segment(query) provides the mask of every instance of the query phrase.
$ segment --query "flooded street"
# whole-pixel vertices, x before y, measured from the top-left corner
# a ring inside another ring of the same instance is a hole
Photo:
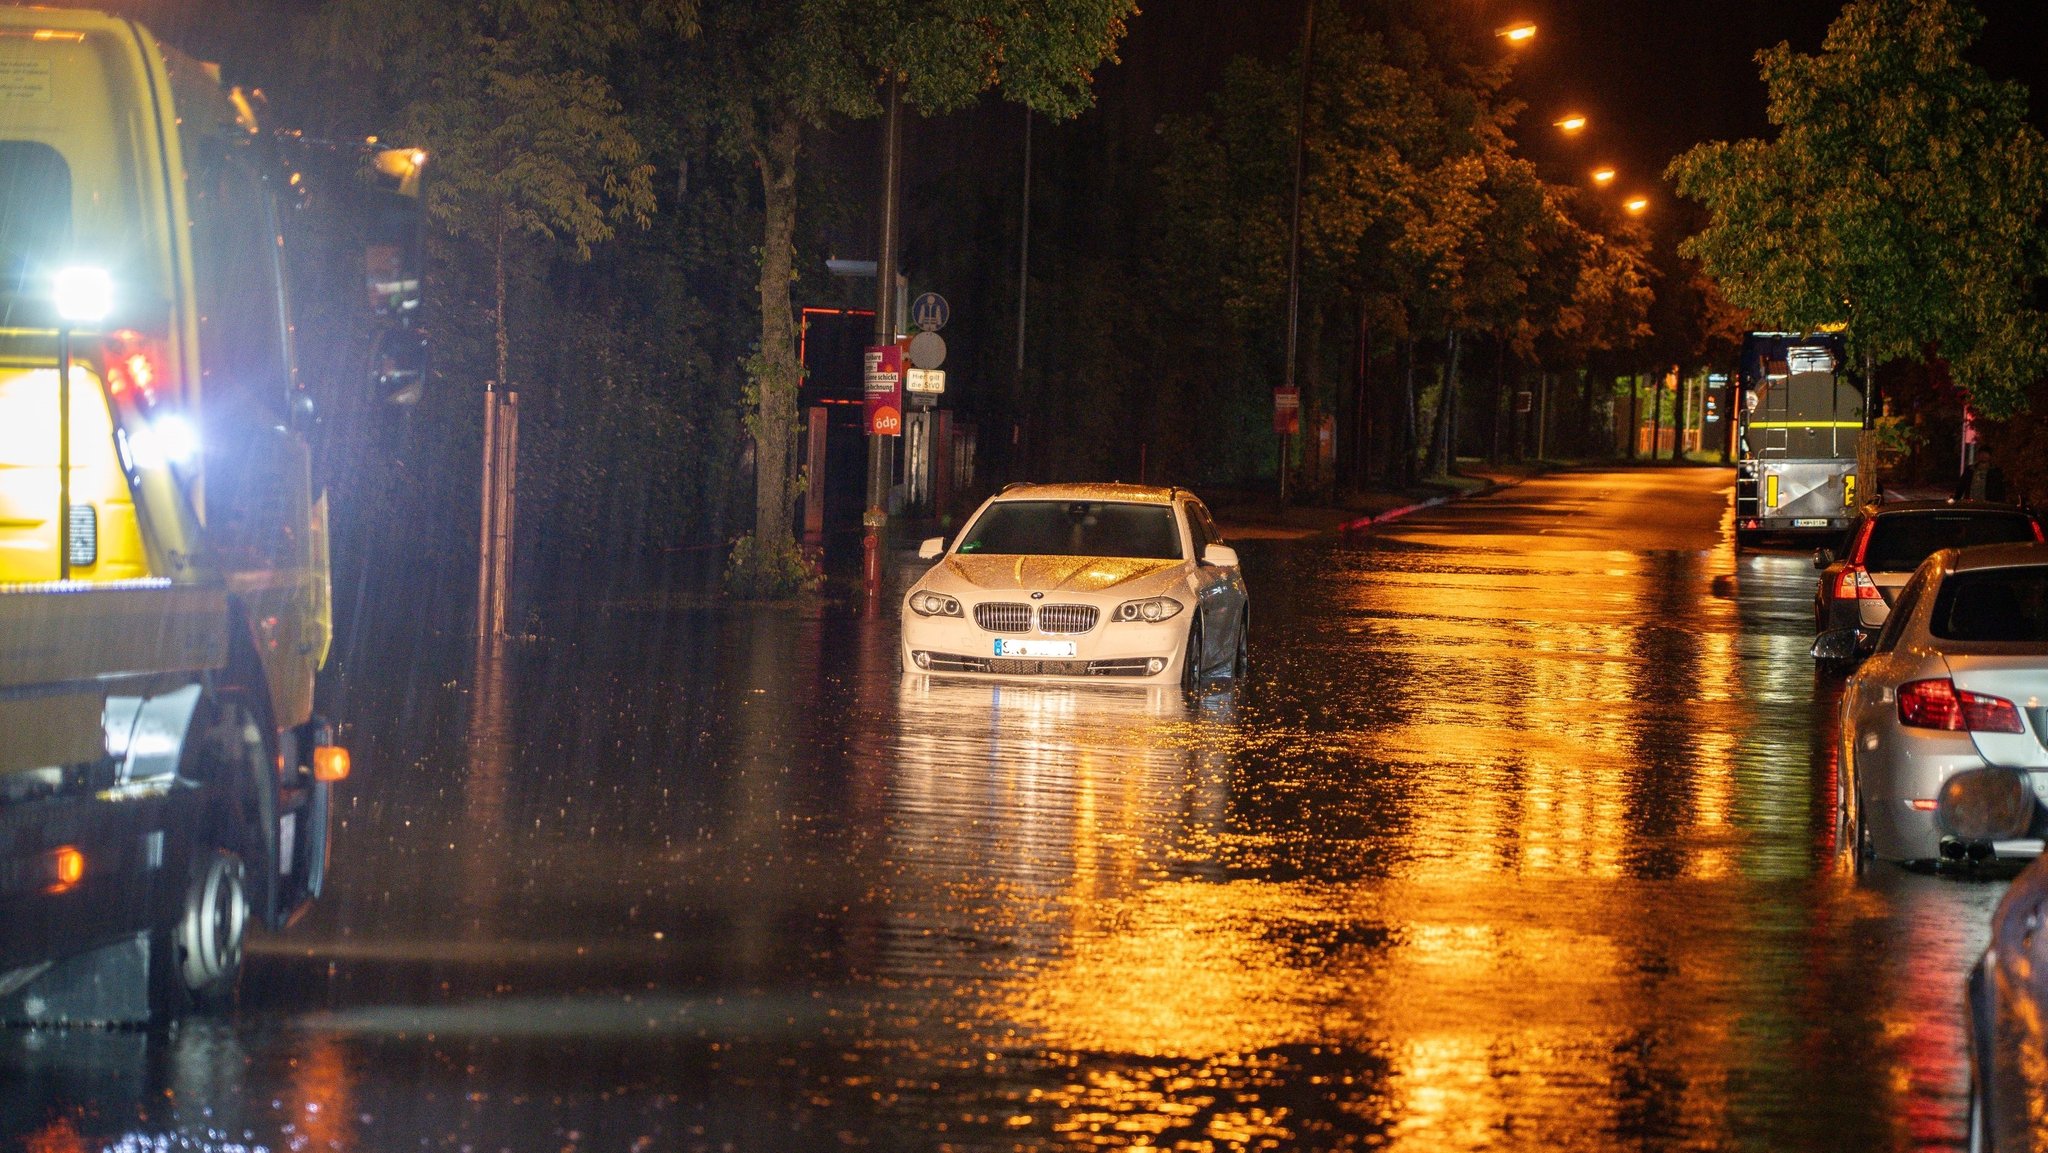
[[[1803,552],[1736,556],[1726,525],[1731,472],[1666,469],[1557,475],[1334,540],[1240,540],[1252,602],[1252,682],[1195,699],[1164,690],[948,682],[896,673],[896,625],[830,609],[616,610],[472,669],[466,641],[392,632],[348,687],[357,773],[342,787],[328,892],[292,932],[254,941],[237,1014],[167,1033],[15,1032],[0,1036],[0,1117],[35,1150],[286,1150],[1335,1149],[1960,1149],[1967,1077],[1961,987],[2005,882],[1876,870],[1860,880],[1837,845],[1831,683],[1811,668],[1813,570]]]

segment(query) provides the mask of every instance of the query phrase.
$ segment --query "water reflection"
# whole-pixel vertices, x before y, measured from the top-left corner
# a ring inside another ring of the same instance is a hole
[[[966,682],[897,673],[893,624],[823,609],[619,613],[428,683],[408,667],[356,694],[364,718],[390,693],[389,727],[361,733],[367,768],[349,783],[332,890],[292,936],[259,944],[240,1017],[168,1036],[9,1038],[0,1050],[0,1105],[55,1142],[211,1132],[276,1148],[959,1148],[1875,1148],[1953,1144],[1962,1118],[1959,984],[2000,887],[1882,869],[1859,878],[1837,867],[1830,694],[1805,655],[1812,573],[1802,558],[1732,553],[1713,475],[1672,470],[1642,477],[1638,520],[1597,522],[1599,477],[1342,544],[1248,546],[1244,559],[1261,604],[1251,685],[1192,699],[1175,690]],[[1552,532],[1558,505],[1584,508],[1571,532]]]

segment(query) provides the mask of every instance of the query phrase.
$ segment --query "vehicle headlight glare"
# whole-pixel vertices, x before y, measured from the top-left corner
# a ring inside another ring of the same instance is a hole
[[[1184,606],[1175,598],[1163,596],[1125,602],[1117,608],[1115,619],[1124,622],[1155,622],[1167,620],[1181,612]]]
[[[53,277],[52,300],[60,318],[68,324],[96,324],[112,312],[114,289],[112,278],[106,270],[87,266],[74,266],[61,269]]]
[[[153,422],[157,449],[172,463],[182,465],[191,463],[198,456],[200,445],[198,436],[192,425],[180,415],[165,415]]]
[[[918,593],[910,598],[910,607],[921,616],[961,616],[961,607],[957,599],[945,595],[927,591]]]

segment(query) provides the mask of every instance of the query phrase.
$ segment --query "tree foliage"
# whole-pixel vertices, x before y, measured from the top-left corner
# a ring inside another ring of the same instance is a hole
[[[880,114],[880,82],[894,79],[908,102],[930,115],[958,109],[989,90],[1055,118],[1069,117],[1090,106],[1092,72],[1113,54],[1136,0],[1052,0],[1028,5],[992,4],[984,0],[703,0],[698,10],[707,62],[717,67],[720,82],[711,96],[729,154],[750,158],[760,174],[763,208],[759,278],[760,344],[748,367],[756,491],[752,557],[779,557],[794,549],[791,533],[796,392],[800,383],[790,289],[796,274],[791,251],[797,227],[797,189],[804,136],[836,117],[860,119]]]
[[[2048,200],[2048,147],[2027,121],[2024,87],[1991,79],[1965,57],[1984,22],[1966,0],[1855,0],[1831,26],[1820,55],[1804,56],[1782,43],[1758,56],[1775,138],[1703,144],[1677,159],[1669,169],[1681,192],[1709,208],[1712,223],[1685,245],[1733,301],[1773,328],[1804,329],[1845,322],[1853,348],[1880,361],[1933,355],[1945,360],[1979,412],[1999,416],[2022,406],[2024,388],[2048,367],[2048,319],[2030,300],[2045,270],[2041,222]]]

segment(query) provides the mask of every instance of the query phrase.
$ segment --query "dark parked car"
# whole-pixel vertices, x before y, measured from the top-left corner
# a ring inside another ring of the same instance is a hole
[[[1821,571],[1814,602],[1816,634],[1844,628],[1858,629],[1858,653],[1867,653],[1888,617],[1891,604],[1921,562],[1940,549],[2003,543],[2038,542],[2045,539],[2040,521],[2018,506],[1991,503],[1914,501],[1868,506],[1847,533],[1840,551],[1824,548],[1815,551],[1814,563]]]

